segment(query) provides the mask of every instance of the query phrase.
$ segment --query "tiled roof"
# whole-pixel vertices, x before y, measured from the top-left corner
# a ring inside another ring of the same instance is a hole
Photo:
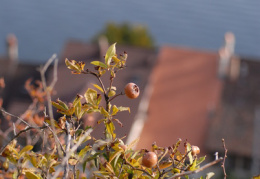
[[[138,148],[149,148],[154,141],[160,146],[166,147],[174,144],[179,137],[183,140],[187,140],[192,144],[200,146],[203,153],[207,130],[209,122],[208,118],[209,110],[218,104],[221,91],[221,84],[217,78],[217,72],[218,54],[210,52],[202,51],[193,49],[163,46],[160,51],[158,59],[158,64],[152,73],[154,90],[151,99],[148,114],[148,118],[146,122],[138,144]]]
[[[4,78],[6,84],[4,90],[0,91],[0,95],[2,96],[4,101],[3,106],[7,111],[13,114],[18,115],[24,112],[32,101],[28,94],[28,93],[25,88],[24,85],[27,79],[32,78],[32,80],[41,80],[39,71],[37,71],[38,65],[28,64],[16,62],[13,62],[9,59],[5,57],[1,57],[3,58],[0,58],[0,77]],[[18,102],[24,104],[19,107],[19,108],[13,106],[14,103],[18,103]]]

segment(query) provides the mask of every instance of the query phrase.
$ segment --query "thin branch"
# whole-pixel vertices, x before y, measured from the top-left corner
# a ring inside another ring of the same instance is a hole
[[[18,133],[16,133],[18,134],[14,136],[7,144],[3,146],[0,152],[0,155],[2,155],[2,153],[5,149],[14,139],[18,138],[21,134],[33,129],[36,129],[41,130],[46,128],[48,126],[36,127],[31,126],[29,127],[28,127],[23,130],[22,130]]]
[[[57,67],[58,59],[56,58],[57,56],[55,53],[46,63],[40,70],[41,77],[43,88],[46,93],[47,103],[49,115],[50,118],[52,131],[54,136],[56,136],[56,137],[54,137],[56,145],[58,146],[59,142],[60,143],[58,138],[57,138],[56,133],[54,125],[54,119],[53,110],[51,102],[51,91],[56,83],[58,78],[57,77]],[[53,61],[55,61],[54,64],[53,79],[50,86],[48,87],[46,83],[46,81],[45,74],[47,70]],[[59,146],[58,148],[58,153],[60,156]]]
[[[222,138],[223,147],[225,151],[224,156],[224,157],[221,167],[223,168],[224,178],[225,179],[226,179],[227,176],[225,168],[225,160],[227,157],[227,151],[228,151],[225,144],[225,140],[223,139]]]
[[[99,75],[94,72],[93,72],[88,69],[87,70],[82,72],[84,74],[90,74],[95,76],[98,80],[101,85],[102,88],[104,92],[104,95],[106,95],[106,90],[102,81]]]
[[[31,127],[31,125],[24,120],[18,116],[14,115],[10,113],[9,113],[2,108],[1,107],[0,112],[1,110],[3,114],[8,115],[14,117],[18,119],[28,126],[29,127]]]
[[[210,167],[224,160],[223,159],[222,157],[217,160],[215,160],[205,165],[198,169],[193,171],[189,171],[181,173],[174,175],[168,179],[172,179],[177,178],[182,176],[194,174],[202,171],[205,170],[205,169]]]
[[[178,162],[175,166],[177,167],[184,159],[185,161],[185,159],[191,151],[191,150],[187,152],[182,159],[178,161]]]
[[[123,170],[123,166],[125,161],[124,159],[121,164],[121,165],[118,176],[116,177],[119,178]]]
[[[65,158],[68,153],[69,155],[70,147],[71,140],[70,129],[70,125],[66,120],[65,124],[66,128],[67,139],[66,144],[66,153],[64,153],[64,156]],[[69,169],[69,162],[68,164],[69,157],[65,162],[64,169],[64,173],[63,178],[66,179],[68,177]]]
[[[62,145],[59,139],[58,138],[57,134],[55,133],[49,125],[48,123],[44,122],[45,126],[47,126],[52,133],[55,139],[55,141],[56,139],[59,145],[61,150],[62,150],[63,154],[67,153],[64,151],[66,150],[64,150]],[[57,146],[58,146],[58,145],[57,144]]]
[[[152,178],[154,178],[150,173],[145,170],[137,168],[135,168],[132,164],[131,166],[131,162],[130,164],[127,160],[125,160],[125,164],[129,165],[133,170],[138,170],[143,172]]]
[[[124,95],[124,93],[122,92],[114,96],[110,99],[107,101],[110,102],[116,98],[117,97],[121,95]]]
[[[66,162],[70,157],[77,149],[80,146],[87,136],[91,135],[90,134],[93,130],[94,129],[89,129],[79,140],[70,150],[62,160],[61,163],[61,167],[58,168],[51,179],[56,179],[59,174],[62,170],[62,169],[64,166]]]

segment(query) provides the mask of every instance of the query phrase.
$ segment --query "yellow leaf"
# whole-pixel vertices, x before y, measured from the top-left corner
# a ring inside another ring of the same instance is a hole
[[[26,177],[30,179],[40,179],[40,177],[39,177],[35,174],[29,171],[25,173]]]

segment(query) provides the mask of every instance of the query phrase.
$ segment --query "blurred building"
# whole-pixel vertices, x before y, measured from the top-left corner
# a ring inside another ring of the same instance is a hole
[[[125,46],[117,46],[117,54],[127,52],[129,57],[127,61],[127,68],[122,72],[118,72],[114,85],[119,93],[124,90],[124,86],[129,82],[134,82],[140,87],[141,93],[139,99],[131,100],[123,96],[116,98],[114,102],[117,106],[126,106],[131,108],[131,113],[125,112],[119,113],[117,116],[125,126],[121,127],[116,124],[118,138],[127,135],[126,142],[129,143],[140,136],[140,140],[136,148],[150,148],[152,143],[156,141],[159,146],[167,147],[175,143],[178,137],[200,147],[202,154],[208,154],[209,159],[217,151],[223,157],[223,150],[221,138],[225,139],[228,150],[227,169],[231,169],[241,177],[253,175],[259,171],[260,145],[259,135],[260,127],[260,63],[254,59],[234,55],[234,37],[227,33],[224,45],[219,52],[213,52],[187,48],[165,46],[161,47],[158,56],[155,50]],[[84,94],[86,90],[98,81],[90,75],[72,75],[64,63],[65,58],[86,62],[86,68],[93,69],[94,65],[90,65],[90,61],[97,60],[102,60],[108,45],[105,41],[95,45],[73,40],[69,40],[65,45],[62,52],[58,68],[58,81],[55,86],[56,94],[53,99],[59,98],[67,103],[73,101],[77,94]],[[17,60],[19,55],[13,57],[0,57],[0,77],[4,77],[6,82],[6,88],[0,92],[4,99],[3,106],[7,111],[18,115],[24,111],[31,101],[23,86],[26,79],[32,76],[36,79],[41,79],[35,65],[19,64]],[[89,115],[84,118],[85,125],[95,126],[99,116]],[[103,126],[98,124],[94,134],[98,137],[102,136]],[[108,86],[109,76],[104,76],[104,84]],[[47,80],[51,81],[51,75]],[[52,74],[50,69],[48,74]]]
[[[116,129],[117,137],[123,137],[128,134],[135,118],[143,113],[140,104],[147,103],[147,107],[150,96],[150,92],[146,90],[150,83],[150,75],[156,62],[156,51],[145,48],[139,48],[131,46],[124,46],[116,45],[116,52],[118,55],[127,52],[128,56],[127,61],[127,68],[117,73],[113,84],[117,89],[117,93],[123,92],[126,84],[130,82],[134,82],[139,86],[141,93],[138,99],[133,100],[128,98],[125,96],[119,96],[112,102],[118,106],[130,107],[132,113],[126,112],[118,113],[116,117],[123,123],[123,128],[116,124],[115,123]],[[107,43],[104,39],[98,43],[100,44],[90,44],[79,41],[71,40],[66,43],[63,49],[58,67],[58,80],[55,86],[55,90],[57,94],[53,99],[58,98],[64,101],[69,102],[73,101],[77,94],[84,95],[88,88],[93,88],[92,84],[96,84],[100,85],[96,77],[89,75],[72,75],[70,70],[66,66],[64,62],[66,57],[67,59],[72,60],[82,61],[86,63],[85,69],[94,70],[94,66],[90,64],[91,61],[98,60],[104,60],[104,56],[108,47]],[[85,125],[96,126],[94,133],[95,137],[103,137],[104,126],[103,124],[97,125],[97,121],[101,118],[97,115],[86,115],[84,119],[83,118]],[[109,86],[109,75],[101,76],[105,86]]]
[[[24,86],[26,81],[30,78],[34,81],[41,80],[39,71],[36,70],[39,65],[22,63],[19,63],[18,48],[18,41],[14,34],[9,34],[6,39],[6,47],[7,51],[6,55],[0,56],[0,78],[2,78],[5,84],[5,88],[0,88],[0,96],[2,99],[2,107],[9,112],[16,115],[22,114],[29,106],[32,102],[32,100],[29,96]]]
[[[141,123],[143,127],[137,148],[149,148],[154,141],[160,146],[165,147],[170,146],[176,142],[178,138],[200,147],[202,154],[207,154],[209,160],[214,160],[214,153],[218,152],[220,156],[224,156],[224,149],[222,143],[222,138],[225,139],[228,151],[228,155],[226,167],[229,175],[235,174],[235,178],[246,178],[258,174],[260,170],[259,160],[260,154],[260,142],[259,138],[260,134],[260,115],[259,111],[260,95],[260,64],[257,60],[234,55],[234,46],[235,40],[232,33],[227,33],[225,37],[225,43],[219,53],[186,48],[163,46],[160,50],[158,57],[158,62],[151,75],[153,90],[148,110],[148,116],[146,120],[141,121],[136,121],[137,125]]]

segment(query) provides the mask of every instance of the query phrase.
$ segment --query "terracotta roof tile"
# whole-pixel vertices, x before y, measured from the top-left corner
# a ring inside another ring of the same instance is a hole
[[[215,53],[201,51],[183,48],[169,47],[162,47],[159,54],[158,64],[153,72],[153,82],[154,88],[149,107],[148,118],[146,122],[138,144],[138,148],[149,148],[155,140],[159,146],[169,146],[175,143],[178,138],[187,139],[190,143],[203,147],[206,136],[208,122],[207,117],[210,106],[214,106],[218,103],[221,90],[221,83],[216,77],[218,55]]]

